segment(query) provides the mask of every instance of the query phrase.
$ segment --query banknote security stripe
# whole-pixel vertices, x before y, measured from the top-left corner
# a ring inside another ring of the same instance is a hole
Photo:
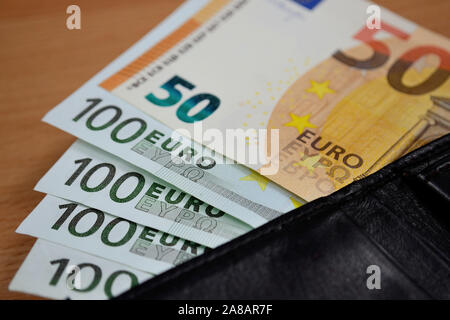
[[[248,209],[267,220],[271,220],[283,214],[283,212],[278,211],[260,204],[254,202],[216,183],[217,177],[207,172],[199,167],[195,167],[185,163],[180,158],[180,163],[178,164],[173,161],[174,158],[171,153],[163,151],[152,144],[145,139],[132,148],[133,151],[161,165],[165,168],[170,170],[182,176],[187,177],[194,182],[205,187],[219,196],[223,197]]]

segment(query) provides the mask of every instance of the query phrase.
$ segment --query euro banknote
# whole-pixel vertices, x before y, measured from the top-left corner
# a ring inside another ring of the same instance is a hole
[[[148,173],[83,141],[77,140],[56,163],[40,180],[36,185],[35,190],[87,205],[146,226],[150,226],[179,237],[200,243],[209,247],[215,247],[253,229],[250,226],[231,216]]]
[[[87,207],[83,205],[48,195],[40,203],[25,220],[21,223],[16,232],[47,240],[132,267],[153,274],[158,274],[204,252],[206,248],[197,243],[162,232],[150,226],[143,226],[128,220],[110,215],[99,210]]]
[[[135,165],[205,202],[255,227],[301,205],[304,201],[265,177],[241,165],[233,163],[219,154],[207,153],[203,146],[188,139],[101,87],[100,85],[108,76],[117,71],[172,31],[203,5],[206,1],[188,1],[185,5],[159,27],[141,40],[123,56],[119,58],[46,115],[43,120]]]
[[[9,286],[9,290],[22,292],[52,299],[60,299],[85,300],[89,299],[100,300],[110,299],[151,278],[153,275],[120,264],[67,247],[55,244],[44,240],[38,239],[28,254]]]
[[[205,144],[205,135],[196,134],[196,125],[201,124],[202,132],[219,132],[222,138],[229,128],[277,130],[279,137],[271,163],[279,169],[269,178],[307,201],[327,195],[357,179],[366,176],[411,150],[449,132],[450,64],[450,41],[446,38],[413,24],[381,7],[378,26],[370,23],[367,10],[371,3],[357,0],[317,1],[309,5],[302,1],[254,0],[212,0],[171,33],[136,58],[126,54],[122,58],[130,62],[99,84],[102,88],[164,123],[172,129],[185,129],[195,141]],[[219,146],[210,145],[215,151],[237,161],[237,155]],[[262,140],[271,151],[272,141],[268,133]],[[259,169],[263,174],[264,164]]]

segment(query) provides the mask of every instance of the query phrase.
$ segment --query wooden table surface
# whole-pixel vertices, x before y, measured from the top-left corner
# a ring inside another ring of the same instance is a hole
[[[8,291],[7,286],[35,241],[32,237],[16,234],[15,230],[20,223],[43,198],[43,194],[33,191],[33,187],[40,178],[73,142],[75,137],[41,122],[43,115],[76,89],[161,21],[181,4],[183,0],[143,0],[123,1],[101,0],[43,0],[39,1],[1,0],[0,5],[0,38],[2,44],[0,48],[0,153],[1,157],[0,178],[0,299],[29,299],[33,296]],[[376,2],[425,27],[450,37],[450,0],[377,0]],[[70,31],[66,29],[66,9],[72,3],[81,7],[82,29]]]

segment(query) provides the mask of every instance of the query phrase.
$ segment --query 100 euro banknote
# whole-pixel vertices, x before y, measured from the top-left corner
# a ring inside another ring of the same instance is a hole
[[[205,251],[205,247],[197,243],[162,232],[152,226],[143,226],[131,221],[111,215],[97,209],[87,207],[83,205],[48,195],[41,202],[21,224],[15,232],[29,235],[50,241],[114,261],[153,274],[158,274],[198,255]]]
[[[151,278],[152,275],[118,263],[99,257],[87,254],[77,250],[40,239],[38,239],[22,264],[9,286],[9,290],[22,292],[54,299],[68,299],[77,300],[92,299],[99,300],[110,299]]]
[[[147,226],[152,226],[168,233],[203,244],[209,247],[215,247],[238,236],[250,231],[252,227],[216,208],[169,184],[139,168],[135,167],[124,161],[78,139],[41,179],[36,186],[35,190],[67,199],[90,206],[138,223]]]

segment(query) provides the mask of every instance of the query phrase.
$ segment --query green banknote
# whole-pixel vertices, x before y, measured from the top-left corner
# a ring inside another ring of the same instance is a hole
[[[54,299],[61,299],[84,300],[88,299],[103,300],[112,298],[151,278],[152,274],[140,271],[130,267],[96,256],[40,239],[38,239],[14,277],[9,286],[9,290],[22,292]]]
[[[153,274],[158,274],[198,255],[204,252],[206,248],[200,244],[162,232],[152,226],[143,226],[128,220],[110,215],[99,210],[87,207],[77,203],[47,195],[18,228],[16,232],[26,234],[47,240],[117,262]]]
[[[80,140],[75,142],[37,184],[36,190],[87,205],[146,226],[150,226],[182,238],[197,242],[209,247],[215,247],[252,229],[250,226],[214,207],[173,186],[149,173]]]

